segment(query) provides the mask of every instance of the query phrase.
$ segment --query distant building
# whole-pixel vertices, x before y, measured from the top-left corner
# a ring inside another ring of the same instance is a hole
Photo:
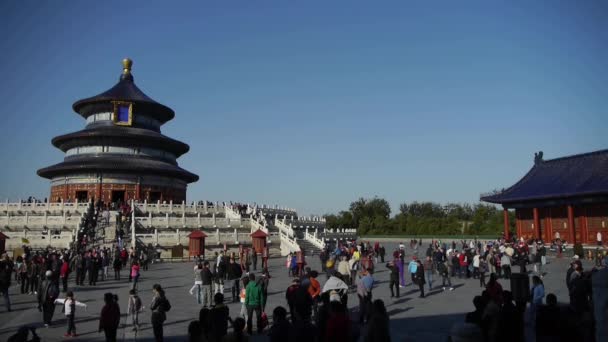
[[[126,58],[123,62],[123,71],[117,84],[107,91],[96,96],[80,100],[73,104],[73,110],[87,120],[83,130],[56,137],[51,141],[54,146],[66,153],[63,162],[38,170],[38,175],[51,180],[51,192],[50,201],[85,201],[93,198],[108,202],[126,201],[132,199],[151,202],[168,201],[180,202],[186,199],[187,184],[198,181],[198,176],[179,167],[176,159],[189,151],[189,145],[161,134],[160,126],[175,117],[174,110],[151,99],[136,86],[131,71],[132,61]]]
[[[516,210],[516,223],[518,237],[540,238],[547,242],[557,237],[572,243],[596,244],[599,231],[603,241],[608,241],[608,149],[594,152],[547,160],[543,160],[542,152],[535,154],[534,165],[522,179],[512,186],[499,192],[481,196],[482,201],[501,204],[505,211],[505,233],[508,233],[508,216],[506,210],[512,208]]]

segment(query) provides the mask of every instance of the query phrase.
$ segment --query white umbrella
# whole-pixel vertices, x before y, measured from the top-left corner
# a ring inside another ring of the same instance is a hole
[[[323,287],[323,288],[322,292],[326,292],[334,290],[340,291],[338,290],[347,290],[348,286],[345,282],[338,278],[333,276],[331,276],[326,282]]]

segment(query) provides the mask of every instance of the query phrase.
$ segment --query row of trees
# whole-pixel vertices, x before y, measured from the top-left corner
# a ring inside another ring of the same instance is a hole
[[[455,203],[444,205],[433,202],[420,202],[404,203],[399,206],[399,212],[391,218],[391,209],[389,203],[384,199],[375,197],[370,199],[361,198],[351,203],[349,209],[335,214],[328,214],[324,216],[329,228],[357,228],[360,235],[371,234],[430,235],[428,234],[447,235],[465,234],[470,235],[499,234],[503,232],[503,211],[495,206],[480,203],[475,205]],[[514,213],[510,212],[509,222],[513,231],[515,219]]]

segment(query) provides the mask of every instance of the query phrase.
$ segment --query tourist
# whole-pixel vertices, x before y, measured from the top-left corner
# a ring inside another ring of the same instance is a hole
[[[329,306],[327,311],[328,317],[325,323],[325,327],[319,326],[319,339],[328,342],[347,342],[352,341],[352,337],[351,330],[352,330],[351,323],[346,307],[341,303],[338,295],[335,292],[330,295]]]
[[[270,342],[280,342],[289,341],[290,333],[292,326],[287,319],[287,311],[281,306],[277,306],[273,311],[273,324],[270,328],[268,334]]]
[[[408,265],[408,272],[410,273],[410,277],[411,279],[413,284],[417,284],[416,279],[415,281],[416,274],[418,267],[417,256],[415,255],[413,255],[411,260]]]
[[[431,256],[427,256],[424,263],[423,262],[424,275],[427,285],[428,283],[429,293],[433,289],[432,285],[433,279],[433,275],[436,271],[435,264],[431,258]]]
[[[446,289],[446,283],[447,281],[447,286],[449,286],[449,290],[453,292],[454,289],[452,285],[450,277],[450,273],[446,264],[448,262],[446,261],[444,262],[439,262],[437,266],[437,270],[439,274],[442,278],[442,290],[445,291]]]
[[[224,282],[226,275],[226,264],[224,260],[223,250],[218,257],[217,261],[214,265],[213,280],[214,288],[213,293],[224,293]]]
[[[257,253],[255,249],[256,248],[253,248],[251,256],[252,258],[253,269],[254,271],[257,270]]]
[[[86,309],[87,305],[83,303],[79,302],[75,300],[74,295],[72,291],[68,291],[65,299],[56,299],[54,303],[62,303],[64,306],[64,313],[66,317],[67,321],[67,331],[64,335],[64,337],[77,337],[76,330],[74,321],[75,317],[76,306],[80,306]]]
[[[418,285],[420,290],[420,298],[424,298],[425,297],[424,293],[425,275],[425,271],[423,266],[420,260],[416,260],[417,265],[413,274],[412,275],[412,279],[413,283]]]
[[[597,244],[598,246],[602,246],[603,242],[602,238],[602,234],[598,229],[597,235],[596,233],[596,238]]]
[[[168,300],[165,296],[165,293],[160,284],[153,284],[153,299],[150,306],[150,310],[152,311],[151,320],[154,336],[156,342],[163,342],[163,324],[166,319],[166,313],[172,308]]]
[[[140,277],[140,267],[138,262],[136,261],[135,260],[132,264],[130,274],[132,281],[133,281],[132,288],[136,290],[137,288],[138,281]]]
[[[244,332],[246,324],[245,320],[243,318],[239,317],[234,320],[233,327],[233,332],[225,336],[222,342],[248,342],[249,338]]]
[[[42,283],[38,291],[38,307],[39,311],[43,312],[43,321],[46,328],[51,324],[55,308],[54,301],[58,298],[59,294],[59,289],[57,285],[53,279],[53,272],[49,270],[45,272],[45,279]]]
[[[197,300],[200,305],[201,303],[203,307],[211,307],[212,303],[212,292],[213,274],[209,268],[209,262],[205,260],[200,271],[198,271],[198,265],[195,274],[196,279],[196,272],[200,272],[200,280],[201,284],[200,287],[200,291],[202,291],[202,298],[197,292]],[[197,285],[195,280],[195,285]]]
[[[188,328],[188,342],[207,342],[207,339],[203,337],[203,333],[201,325],[199,321],[198,320],[194,320],[189,323]]]
[[[372,298],[372,291],[374,280],[370,274],[367,271],[363,270],[361,272],[361,277],[359,280],[357,287],[357,293],[359,300],[359,323],[366,323],[369,319],[370,309]]]
[[[4,298],[5,307],[9,313],[11,310],[11,305],[9,292],[11,284],[11,280],[13,271],[13,265],[10,259],[6,253],[0,262],[0,293],[1,291]]]
[[[142,302],[135,289],[131,289],[129,292],[129,298],[127,308],[127,314],[131,317],[131,321],[133,326],[132,331],[139,331],[139,318],[138,320],[139,312],[143,310]]]
[[[511,275],[511,260],[508,254],[507,253],[503,253],[500,259],[500,263],[505,280],[506,279],[510,279]]]
[[[351,285],[350,274],[350,270],[348,261],[346,256],[341,256],[341,260],[338,264],[338,266],[337,271],[342,275],[343,279],[345,279],[347,284]]]
[[[293,278],[292,282],[286,291],[285,296],[289,308],[290,318],[291,316],[291,321],[294,322],[296,318],[295,312],[296,294],[300,287],[300,279],[298,278]]]
[[[496,274],[492,273],[494,274],[491,274],[485,291],[488,294],[489,298],[493,299],[498,305],[502,305],[503,295],[503,291],[502,286],[498,283]]]
[[[310,284],[308,288],[308,293],[310,294],[312,301],[313,312],[316,318],[317,312],[317,308],[320,292],[321,294],[321,287],[319,282],[316,278],[318,277],[318,272],[316,271],[311,271],[309,274],[309,278]]]
[[[263,328],[261,320],[262,310],[262,305],[264,300],[263,296],[263,292],[261,287],[255,280],[255,276],[252,272],[249,276],[249,283],[247,284],[245,298],[245,304],[247,311],[247,331],[250,336],[252,333],[252,329],[253,313],[255,312],[256,316],[257,332],[261,333]]]
[[[466,314],[465,318],[465,322],[468,323],[474,324],[481,329],[482,327],[483,313],[485,308],[485,304],[482,296],[476,296],[473,298],[473,302],[475,310]]]
[[[239,286],[240,278],[242,275],[242,270],[240,266],[235,262],[234,258],[231,257],[228,264],[226,273],[227,279],[231,288],[232,302],[235,303],[239,301],[239,295],[240,291]]]
[[[386,264],[386,266],[390,271],[389,287],[391,295],[391,298],[395,297],[395,293],[394,288],[396,291],[396,298],[399,298],[399,290],[400,292],[399,285],[399,270],[395,264],[399,262],[400,261],[399,259],[395,259],[395,260]]]
[[[358,259],[356,259],[353,255],[349,261],[350,276],[349,281],[350,279],[350,285],[353,287],[357,286],[356,285],[356,279],[358,272],[360,263]]]
[[[391,342],[389,323],[389,318],[383,300],[378,299],[373,302],[371,312],[371,316],[363,341],[366,342]]]
[[[381,261],[381,263],[384,263],[385,253],[386,255],[386,250],[384,246],[382,245],[380,245],[379,250],[379,254]]]
[[[118,300],[117,296],[110,293],[104,293],[104,305],[101,311],[99,322],[98,332],[104,331],[105,337],[106,342],[117,342],[117,330],[119,326],[120,322],[120,310],[116,300]]]
[[[480,285],[481,288],[485,288],[486,284],[486,273],[488,270],[488,266],[487,261],[483,259],[479,261],[478,272],[479,279]]]
[[[214,342],[221,342],[222,338],[227,334],[228,326],[228,322],[233,323],[229,315],[229,309],[224,303],[224,296],[220,293],[216,293],[214,296],[214,300],[215,306],[209,310],[207,317],[208,323],[208,328],[209,328],[207,332],[208,340]]]
[[[64,259],[62,265],[61,263],[60,272],[60,278],[62,282],[62,288],[63,286],[62,292],[67,292],[68,288],[68,280],[70,268],[69,270],[69,264],[67,259]]]
[[[263,293],[262,300],[262,312],[265,312],[267,296],[268,296],[269,281],[270,277],[269,272],[267,268],[264,268],[264,269],[261,276],[258,280],[258,282],[262,290],[262,295]]]

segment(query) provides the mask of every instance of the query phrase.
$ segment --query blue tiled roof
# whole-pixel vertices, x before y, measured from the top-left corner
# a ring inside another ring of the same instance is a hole
[[[481,200],[487,202],[504,204],[508,203],[556,199],[561,198],[587,196],[608,195],[608,149],[549,160],[538,160],[532,168],[522,179],[512,186],[500,192],[488,195],[482,195]]]

